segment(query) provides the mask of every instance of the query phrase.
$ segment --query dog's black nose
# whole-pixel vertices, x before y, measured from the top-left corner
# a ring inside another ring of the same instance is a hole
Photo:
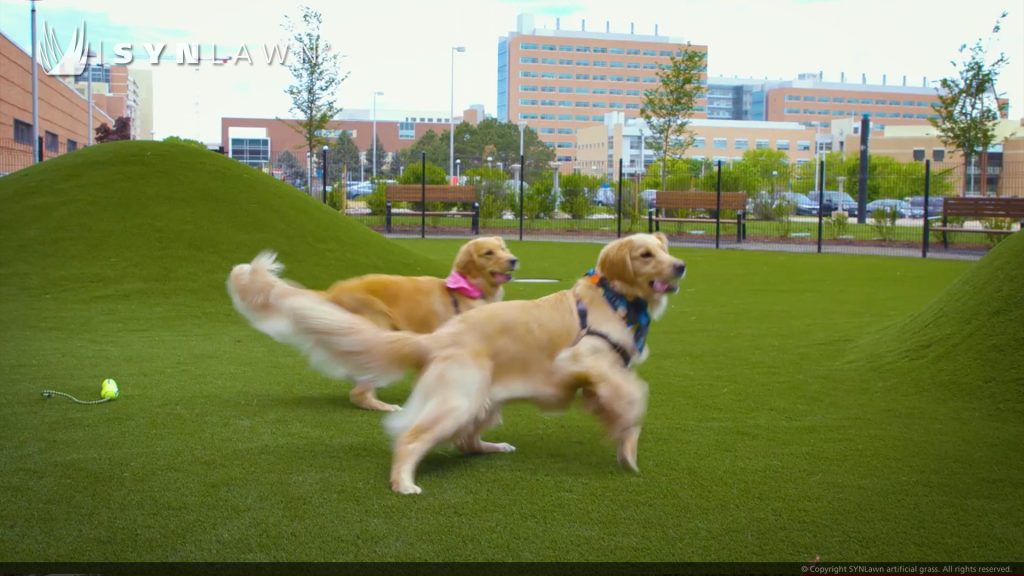
[[[684,275],[686,268],[685,263],[680,262],[680,263],[674,265],[674,269],[676,277],[681,277]]]
[[[510,265],[513,269],[517,268],[518,260],[517,258],[511,258],[509,262]]]

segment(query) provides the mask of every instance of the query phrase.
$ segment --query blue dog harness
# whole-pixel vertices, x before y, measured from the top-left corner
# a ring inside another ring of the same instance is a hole
[[[630,300],[612,288],[606,278],[597,273],[595,269],[590,269],[585,275],[592,283],[602,288],[603,295],[609,304],[616,312],[624,317],[628,328],[632,328],[634,332],[634,343],[637,354],[642,353],[646,343],[646,339],[650,323],[650,318],[647,302],[641,299]],[[588,311],[585,304],[581,299],[577,299],[576,304],[581,333],[576,342],[587,336],[595,336],[607,342],[622,360],[624,365],[628,366],[633,355],[632,352],[603,332],[589,327],[588,320]]]

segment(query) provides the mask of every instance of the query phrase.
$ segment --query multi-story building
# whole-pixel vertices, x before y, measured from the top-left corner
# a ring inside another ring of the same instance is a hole
[[[694,144],[683,154],[685,158],[727,162],[739,160],[747,150],[764,149],[784,151],[791,164],[799,165],[813,160],[818,142],[826,136],[817,130],[795,122],[776,122],[697,119],[688,125],[695,138]],[[630,176],[644,171],[657,157],[645,144],[651,139],[651,131],[642,119],[628,119],[621,113],[605,114],[604,124],[580,129],[577,134],[577,158],[570,166],[581,173],[617,178],[618,163],[622,158],[624,175]]]
[[[707,54],[707,46],[686,44],[684,39],[655,34],[612,33],[608,22],[604,32],[587,30],[585,20],[580,30],[562,30],[558,20],[554,29],[536,27],[531,15],[519,15],[517,30],[498,40],[498,120],[525,123],[537,132],[540,140],[555,149],[556,160],[568,167],[576,158],[577,131],[583,128],[602,125],[607,112],[622,112],[626,118],[637,118],[643,103],[644,91],[658,86],[657,70],[673,55],[680,55],[685,48]],[[705,118],[706,99],[698,100],[694,118]]]
[[[936,89],[924,78],[920,86],[908,85],[905,75],[899,85],[890,84],[884,75],[881,84],[868,84],[864,75],[859,83],[847,82],[844,74],[838,82],[824,82],[822,73],[803,73],[796,80],[782,81],[711,77],[708,81],[708,117],[715,119],[754,120],[799,122],[813,126],[830,126],[833,120],[869,114],[876,129],[883,129],[887,126],[927,126],[929,118],[937,116],[931,107],[939,101]]]
[[[222,118],[222,135],[221,144],[226,154],[252,166],[269,171],[283,151],[290,151],[297,159],[305,157],[305,142],[295,119],[251,118]],[[430,130],[439,135],[450,128],[448,113],[377,110],[376,119],[376,136],[388,156],[411,146]],[[324,134],[328,139],[335,138],[343,131],[347,132],[363,156],[372,147],[374,118],[371,110],[345,110],[339,118],[330,122]],[[485,117],[482,106],[475,105],[465,111],[462,117],[453,118],[455,124],[465,121],[475,125]]]
[[[32,68],[30,55],[0,31],[0,142],[0,174],[8,173],[33,164],[32,120]],[[43,140],[42,155],[46,158],[72,151],[89,143],[89,110],[86,98],[60,79],[46,74],[38,62],[38,87],[39,137]],[[113,119],[95,104],[91,110],[94,127],[104,122],[113,125]]]
[[[150,70],[132,69],[124,65],[91,64],[79,75],[74,78],[73,86],[83,94],[87,94],[90,75],[92,80],[93,104],[103,110],[112,118],[125,117],[131,119],[131,131],[132,139],[153,139],[153,99],[152,74]]]

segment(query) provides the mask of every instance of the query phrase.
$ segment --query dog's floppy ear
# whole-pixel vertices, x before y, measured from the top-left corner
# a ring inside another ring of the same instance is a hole
[[[659,231],[653,234],[656,239],[662,244],[667,252],[669,248],[669,242],[667,236],[663,233]]]
[[[598,261],[598,271],[610,280],[623,282],[629,285],[635,281],[632,265],[629,242],[625,240],[619,240],[607,245],[600,253]]]
[[[459,250],[456,257],[454,265],[454,270],[467,277],[474,277],[479,275],[480,271],[478,264],[476,255],[471,246],[471,243],[465,243]]]

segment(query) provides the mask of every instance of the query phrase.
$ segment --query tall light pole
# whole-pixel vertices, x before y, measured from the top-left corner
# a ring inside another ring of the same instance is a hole
[[[466,51],[464,46],[453,46],[451,49],[451,76],[450,99],[450,114],[449,118],[450,130],[450,146],[449,169],[448,173],[450,177],[454,172],[454,57],[456,52],[462,53]]]
[[[38,83],[37,46],[38,44],[36,36],[36,0],[31,0],[31,42],[32,76],[32,131],[33,153],[33,163],[38,162],[40,157],[39,136]]]
[[[461,159],[456,159],[455,163],[456,177],[456,184],[460,184],[461,182],[460,173],[461,163]]]
[[[373,92],[373,106],[372,129],[372,140],[371,144],[372,150],[372,181],[376,181],[377,175],[377,152],[376,145],[377,141],[376,122],[376,100],[377,96],[382,96],[384,92],[378,91]]]
[[[93,102],[92,75],[91,70],[92,68],[91,59],[97,55],[89,49],[86,62],[87,86],[87,108],[88,128],[87,145],[93,145],[94,141],[93,114]]]

